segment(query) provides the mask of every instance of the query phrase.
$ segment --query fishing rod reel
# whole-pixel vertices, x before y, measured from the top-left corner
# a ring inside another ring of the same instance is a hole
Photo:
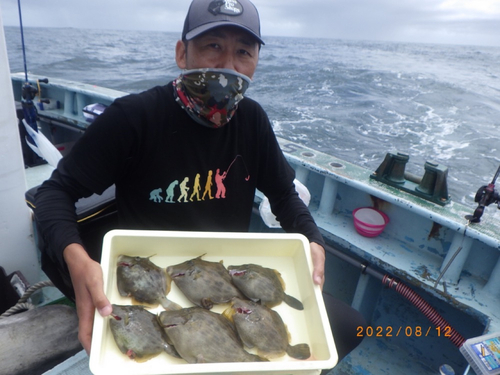
[[[34,87],[28,80],[26,80],[22,87],[22,99],[27,102],[32,102],[39,93],[40,89],[39,90],[40,84],[41,83],[43,83],[48,84],[48,80],[49,79],[46,78],[42,79],[37,79],[37,84],[38,88]]]
[[[37,112],[36,107],[34,101],[35,97],[39,94],[40,90],[40,83],[48,83],[48,79],[41,79],[37,80],[37,84],[38,88],[34,86],[27,80],[23,84],[21,93],[22,97],[21,102],[24,118],[28,124],[32,127],[34,131],[38,131],[37,126]],[[50,103],[50,101],[46,99],[40,99],[39,102],[44,103]],[[28,139],[32,139],[28,135]]]
[[[472,223],[479,223],[480,219],[484,212],[485,207],[495,202],[500,210],[500,195],[495,188],[496,181],[500,174],[500,167],[499,167],[491,183],[487,185],[481,186],[476,193],[474,201],[479,204],[475,210],[473,215],[468,215],[464,217]]]
[[[22,98],[27,101],[33,101],[33,100],[36,96],[38,93],[38,89],[36,88],[28,82],[26,82],[23,84],[22,91]]]
[[[35,126],[37,117],[36,109],[33,101],[38,94],[39,90],[26,80],[22,87],[22,98],[21,102],[24,116],[28,124],[34,128],[34,130],[37,130]]]

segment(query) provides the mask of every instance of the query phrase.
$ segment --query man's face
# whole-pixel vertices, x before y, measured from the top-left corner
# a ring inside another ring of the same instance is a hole
[[[257,66],[259,54],[259,44],[255,38],[249,33],[237,27],[227,26],[222,26],[209,31],[193,39],[186,44],[181,41],[178,42],[176,48],[176,61],[180,69],[224,68],[231,69],[252,78]]]

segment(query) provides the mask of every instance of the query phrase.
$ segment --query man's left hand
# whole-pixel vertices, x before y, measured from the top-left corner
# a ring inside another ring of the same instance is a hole
[[[322,290],[325,279],[324,270],[325,272],[325,251],[323,247],[315,242],[311,242],[310,245],[311,253],[313,264],[313,282],[317,285],[319,285]]]

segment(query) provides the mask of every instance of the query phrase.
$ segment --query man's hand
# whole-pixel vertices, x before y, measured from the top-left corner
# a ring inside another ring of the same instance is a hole
[[[313,282],[323,288],[323,286],[325,279],[324,273],[325,269],[325,251],[323,247],[317,243],[311,242],[310,245],[311,253],[313,264]]]
[[[65,248],[63,255],[69,270],[75,293],[77,313],[79,320],[79,339],[88,355],[90,352],[95,307],[103,317],[110,315],[112,311],[112,307],[103,290],[103,282],[102,269],[99,263],[93,261],[83,247],[78,244],[71,244]]]

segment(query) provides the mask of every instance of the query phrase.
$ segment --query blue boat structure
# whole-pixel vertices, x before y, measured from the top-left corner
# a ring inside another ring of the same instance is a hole
[[[499,196],[495,187],[497,175],[492,170],[492,181],[478,181],[477,210],[456,202],[447,194],[447,167],[428,161],[422,168],[421,177],[404,172],[412,157],[390,149],[375,172],[285,139],[278,140],[299,181],[306,186],[311,195],[309,207],[327,243],[326,280],[323,291],[348,303],[362,313],[368,323],[368,327],[360,327],[358,334],[364,338],[361,344],[335,367],[329,374],[437,374],[442,373],[475,374],[459,349],[467,339],[500,332],[500,222],[497,208]],[[50,77],[30,75],[28,80],[37,90],[36,105],[38,130],[64,155],[88,127],[93,115],[98,115],[100,109],[126,93],[97,86]],[[382,234],[372,237],[360,234],[354,226],[353,211],[363,207],[374,208],[389,217]],[[36,186],[49,177],[53,167],[46,163],[25,167],[26,191]],[[96,198],[98,204],[90,208],[82,206],[82,224],[112,210],[113,195]],[[12,91],[13,99],[20,104],[23,98],[24,73],[10,74],[10,86],[1,90]],[[267,227],[259,215],[259,206],[264,198],[260,193],[255,195],[255,211],[251,231],[270,232],[281,230]],[[49,374],[63,373],[89,359],[81,353],[62,362],[58,368],[67,363],[68,370],[53,369]],[[43,292],[40,303],[47,304],[63,297],[56,291]],[[31,246],[37,247],[37,227],[32,220],[28,234]],[[0,252],[0,266],[18,250],[13,248]],[[38,263],[25,271],[34,274],[30,279],[44,278],[42,271],[33,272]],[[9,67],[0,66],[4,74]],[[17,129],[17,120],[10,125]],[[0,176],[5,176],[7,171],[1,170]],[[27,213],[30,208],[22,202]],[[2,170],[8,166],[2,162]]]

